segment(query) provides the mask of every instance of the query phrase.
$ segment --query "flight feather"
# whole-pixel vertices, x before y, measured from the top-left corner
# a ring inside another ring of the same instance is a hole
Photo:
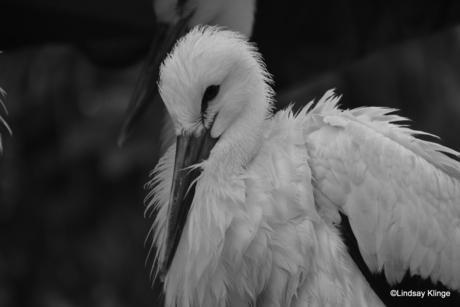
[[[393,109],[372,107],[349,110],[340,110],[337,105],[339,99],[330,90],[307,115],[305,139],[310,156],[315,185],[315,194],[320,206],[333,207],[347,215],[365,262],[373,272],[384,270],[388,281],[392,283],[399,282],[407,271],[442,283],[453,289],[460,290],[460,163],[443,153],[459,156],[457,152],[435,143],[414,138],[418,132],[394,123],[406,119],[393,114]],[[339,223],[337,214],[332,218]]]

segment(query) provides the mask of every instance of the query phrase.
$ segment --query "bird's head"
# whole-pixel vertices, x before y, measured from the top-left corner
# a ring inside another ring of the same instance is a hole
[[[158,78],[160,64],[177,40],[197,25],[203,24],[224,26],[232,30],[237,31],[250,38],[254,21],[255,5],[255,0],[154,0],[153,4],[157,22],[154,37],[150,51],[146,59],[143,71],[136,85],[127,109],[123,126],[119,138],[119,144],[122,145],[138,123],[148,107],[158,101],[156,81]]]
[[[251,159],[261,140],[265,122],[270,113],[272,104],[272,91],[268,83],[270,79],[255,48],[240,34],[215,27],[198,26],[178,42],[161,66],[159,86],[160,92],[173,121],[177,138],[173,178],[168,213],[166,245],[162,259],[163,275],[168,270],[179,242],[189,209],[193,201],[195,189],[194,181],[203,171],[219,173],[221,177],[233,175],[241,171]]]
[[[191,135],[198,136],[202,134],[204,130],[210,130],[210,136],[214,139],[219,138],[239,117],[253,117],[250,122],[255,125],[265,119],[271,100],[271,90],[267,83],[270,79],[253,44],[249,44],[243,35],[217,27],[197,26],[187,35],[179,41],[163,63],[160,70],[159,90],[176,128],[176,135]]]

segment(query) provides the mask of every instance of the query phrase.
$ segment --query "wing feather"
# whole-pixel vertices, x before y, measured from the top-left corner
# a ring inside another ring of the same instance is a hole
[[[12,134],[12,132],[6,121],[0,116],[0,129],[5,129],[11,136]],[[3,149],[1,132],[0,134],[0,154],[1,156]],[[0,106],[5,110],[6,114],[8,114],[7,110],[1,99],[0,100]],[[3,89],[0,88],[0,98],[5,96],[6,94]]]
[[[365,261],[373,273],[384,269],[388,281],[393,283],[401,280],[407,271],[435,281],[439,280],[451,289],[460,290],[460,163],[444,154],[459,156],[456,151],[435,143],[418,139],[414,135],[426,134],[393,123],[407,119],[391,113],[393,109],[371,107],[352,110],[339,110],[337,104],[339,99],[330,91],[305,115],[305,139],[314,176],[316,202],[320,205],[326,204],[347,215]]]

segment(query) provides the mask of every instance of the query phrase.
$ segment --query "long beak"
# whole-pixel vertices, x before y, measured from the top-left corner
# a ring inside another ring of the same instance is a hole
[[[158,88],[157,81],[159,77],[160,64],[166,56],[171,50],[177,40],[181,37],[185,35],[188,30],[186,24],[194,12],[193,10],[190,14],[180,19],[178,23],[172,25],[161,23],[157,24],[157,29],[141,74],[137,81],[126,112],[124,122],[118,140],[118,145],[121,147],[132,132],[139,121],[153,102],[158,93]]]
[[[179,135],[177,139],[175,162],[168,214],[166,238],[165,243],[165,253],[163,259],[163,263],[160,263],[160,273],[162,280],[169,269],[178,246],[187,217],[189,211],[195,194],[195,184],[192,182],[202,173],[200,168],[189,169],[189,167],[202,161],[207,159],[218,139],[211,138],[210,129],[205,129],[199,137]]]

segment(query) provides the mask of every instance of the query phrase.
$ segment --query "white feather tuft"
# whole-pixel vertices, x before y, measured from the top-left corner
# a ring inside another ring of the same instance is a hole
[[[305,127],[305,134],[318,190],[316,194],[325,196],[318,199],[323,206],[330,208],[332,204],[349,218],[352,229],[358,241],[361,253],[372,272],[384,269],[388,281],[392,283],[399,282],[409,268],[411,273],[441,281],[450,288],[459,290],[456,278],[444,269],[444,261],[455,267],[460,260],[453,260],[452,253],[460,253],[460,245],[453,243],[460,240],[460,163],[443,153],[459,156],[458,152],[435,143],[418,139],[413,136],[427,133],[415,131],[394,123],[408,119],[390,113],[396,110],[372,107],[352,110],[341,110],[337,108],[338,99],[329,91],[307,115],[309,119]]]

